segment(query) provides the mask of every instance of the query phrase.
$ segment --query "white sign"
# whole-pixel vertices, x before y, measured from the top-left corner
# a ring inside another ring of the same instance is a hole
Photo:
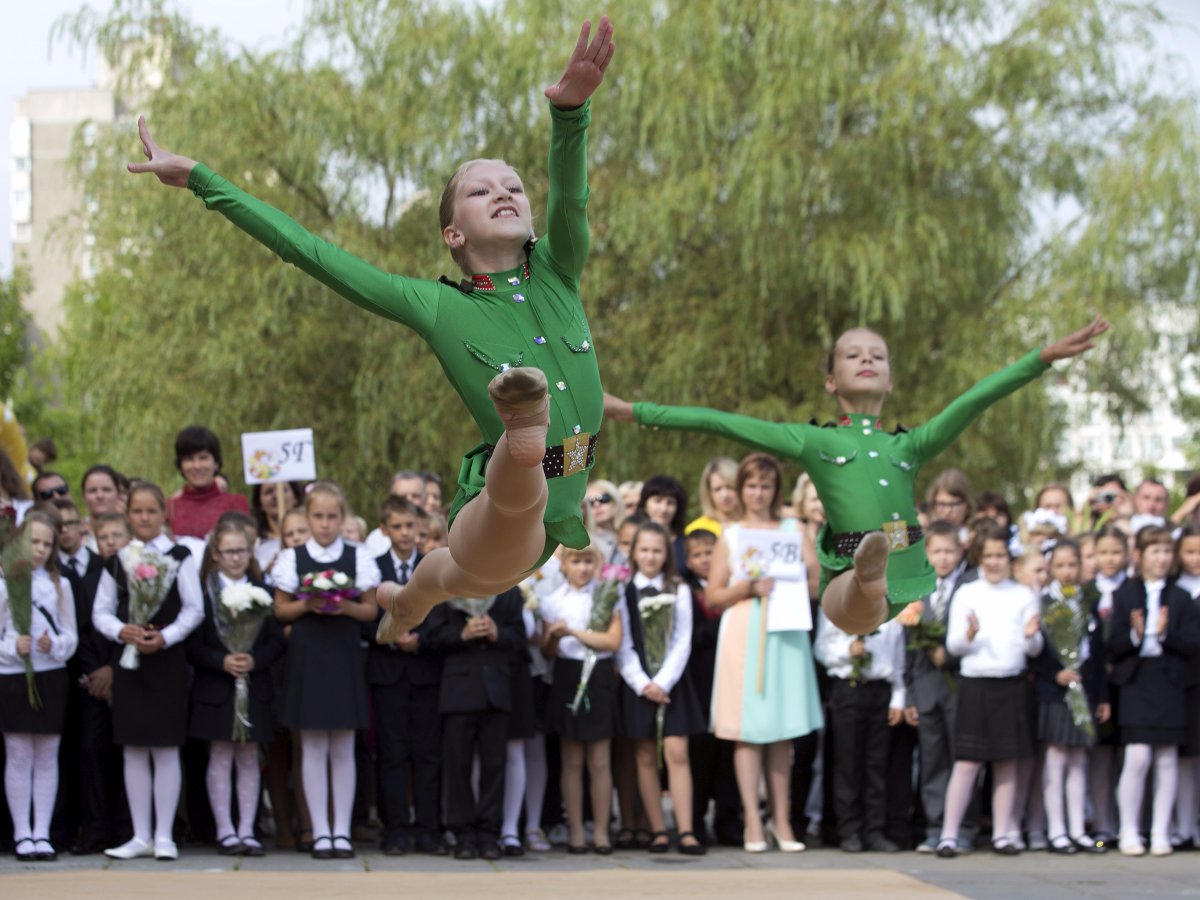
[[[312,428],[241,434],[241,438],[245,480],[247,484],[256,484],[295,481],[310,481],[316,478],[315,457]]]
[[[733,562],[738,578],[775,578],[775,586],[767,601],[767,631],[811,631],[813,626],[807,579],[807,568],[803,560],[801,533],[797,532],[757,529],[739,529],[737,544],[739,558]]]

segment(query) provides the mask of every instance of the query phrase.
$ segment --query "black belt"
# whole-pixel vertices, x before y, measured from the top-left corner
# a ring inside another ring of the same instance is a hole
[[[834,534],[832,538],[834,553],[838,556],[852,556],[863,539],[872,532],[861,531],[859,532],[847,532]],[[908,547],[923,539],[924,535],[922,528],[917,525],[907,527]]]
[[[564,448],[561,444],[547,448],[542,463],[543,471],[547,479],[562,477],[564,469]],[[586,465],[587,469],[593,465],[595,457],[595,451],[599,433],[595,433],[589,438]],[[489,457],[495,451],[495,444],[486,444]]]

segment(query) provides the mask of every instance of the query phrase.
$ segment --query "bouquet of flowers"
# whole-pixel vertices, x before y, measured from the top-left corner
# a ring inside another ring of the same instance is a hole
[[[593,591],[592,606],[587,629],[594,631],[606,631],[610,624],[615,607],[620,598],[622,586],[630,573],[629,567],[615,564],[607,564],[602,568],[600,579]],[[597,653],[590,648],[585,648],[581,677],[572,702],[568,707],[572,715],[578,715],[581,704],[586,709],[590,709],[590,702],[587,698],[587,685],[597,660]]]
[[[0,516],[0,568],[5,578],[9,606],[14,628],[19,635],[32,635],[32,577],[33,567],[31,542],[29,532],[16,530],[14,517]],[[23,659],[27,683],[27,696],[30,707],[40,711],[42,704],[35,682],[32,655],[27,655]]]
[[[933,650],[943,648],[947,632],[947,623],[943,620],[925,616],[926,601],[918,600],[910,603],[896,618],[905,629],[906,635],[906,649],[927,654]],[[949,671],[943,668],[942,672],[950,691],[956,690],[956,685]]]
[[[327,569],[321,571],[308,573],[302,577],[295,593],[305,598],[318,597],[324,600],[320,611],[324,613],[336,611],[345,600],[358,598],[361,594],[345,573],[332,569]]]
[[[1081,602],[1082,593],[1076,586],[1062,585],[1056,581],[1049,586],[1049,599],[1045,604],[1041,620],[1041,625],[1046,641],[1054,651],[1063,667],[1078,672],[1082,663],[1083,643],[1086,639],[1088,630],[1088,608]],[[1095,727],[1085,689],[1080,681],[1074,681],[1068,684],[1064,699],[1071,714],[1073,723],[1082,730],[1090,740],[1095,738]]]
[[[180,563],[172,557],[161,554],[135,539],[119,552],[118,557],[125,572],[129,595],[129,623],[140,626],[146,626],[158,611],[174,582]],[[141,665],[135,645],[129,644],[124,648],[119,664],[124,669],[135,670]]]
[[[638,611],[642,626],[645,657],[649,675],[652,679],[660,671],[665,660],[670,635],[673,624],[676,595],[663,593],[653,596],[641,597],[638,602]],[[662,760],[665,712],[665,704],[659,704],[656,711],[657,745],[660,765]]]
[[[209,581],[210,595],[219,599],[214,605],[215,621],[221,641],[230,653],[250,653],[264,623],[273,610],[273,599],[263,588],[248,584],[235,584],[218,591],[219,583],[214,572]],[[235,712],[231,739],[236,742],[244,742],[250,738],[249,699],[249,682],[246,676],[238,676],[235,680]]]
[[[850,656],[851,671],[848,681],[852,687],[859,687],[866,679],[866,674],[873,660],[873,655],[865,646],[866,635],[853,636],[854,641],[861,641],[865,644],[863,654]]]

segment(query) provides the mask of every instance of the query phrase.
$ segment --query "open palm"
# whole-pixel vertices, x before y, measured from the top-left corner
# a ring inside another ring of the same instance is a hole
[[[587,100],[603,80],[605,72],[615,52],[615,45],[612,40],[613,29],[607,16],[601,16],[596,36],[589,42],[591,27],[590,21],[584,21],[579,37],[560,79],[544,91],[545,95],[556,107],[565,108],[577,107]]]
[[[127,170],[135,174],[148,173],[153,174],[165,185],[186,188],[189,174],[196,164],[194,160],[172,153],[161,148],[155,143],[146,124],[144,116],[140,116],[138,120],[139,135],[144,153],[149,162],[127,164]]]

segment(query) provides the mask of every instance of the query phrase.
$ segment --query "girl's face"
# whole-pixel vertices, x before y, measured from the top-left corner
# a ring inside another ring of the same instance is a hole
[[[1048,584],[1049,574],[1049,567],[1044,557],[1039,554],[1032,554],[1022,558],[1016,566],[1015,577],[1018,582],[1039,593]]]
[[[637,490],[627,490],[621,494],[621,501],[623,505],[626,517],[636,514],[638,504],[640,500],[640,488]]]
[[[961,526],[965,524],[969,509],[967,501],[945,490],[940,489],[935,492],[933,507],[936,517],[956,525]]]
[[[354,519],[348,517],[344,519],[341,530],[341,535],[344,540],[356,543],[362,543],[365,539],[366,535],[363,534],[357,523]]]
[[[1179,545],[1179,556],[1182,573],[1191,576],[1200,576],[1200,535],[1188,535],[1183,538]]]
[[[89,510],[89,514],[94,517],[104,514],[118,511],[118,493],[117,486],[107,474],[102,472],[96,472],[87,478],[83,486],[83,499]]]
[[[989,583],[998,584],[1009,576],[1011,568],[1010,558],[1006,543],[999,540],[986,540],[980,558],[980,569],[984,577]]]
[[[1003,527],[1008,528],[1011,524],[1008,514],[999,508],[990,506],[984,506],[979,509],[979,515],[986,518],[991,518]]]
[[[564,557],[562,564],[563,573],[569,585],[576,590],[580,590],[585,587],[595,578],[598,567],[598,560],[595,554],[574,552]]]
[[[606,491],[589,487],[585,498],[590,507],[595,526],[606,526],[610,527],[616,512],[616,498]]]
[[[828,393],[850,400],[886,398],[892,391],[889,356],[887,345],[881,337],[867,330],[854,329],[843,334],[834,347],[832,371],[826,376],[826,389]]]
[[[649,578],[654,578],[662,572],[666,563],[668,547],[666,542],[662,535],[642,531],[637,537],[634,545],[632,557],[637,571]]]
[[[322,546],[328,546],[338,539],[346,515],[337,497],[322,491],[310,495],[306,508],[306,516],[312,537]]]
[[[802,518],[811,523],[820,525],[825,523],[826,519],[822,502],[813,483],[810,481],[805,484],[801,502],[800,513]]]
[[[445,529],[439,525],[433,527],[427,528],[421,547],[421,552],[426,555],[433,550],[447,546],[447,539]]]
[[[708,488],[713,506],[721,515],[728,517],[736,511],[738,503],[736,486],[728,482],[717,472],[711,472],[708,481]]]
[[[1079,579],[1081,583],[1086,583],[1092,581],[1095,577],[1097,569],[1095,543],[1093,540],[1084,540],[1079,543],[1081,557],[1080,562],[1080,574]]]
[[[281,539],[284,548],[292,548],[300,546],[307,542],[311,534],[307,519],[303,512],[289,514],[284,518]]]
[[[771,474],[754,471],[743,481],[741,493],[741,502],[746,512],[757,518],[772,518],[772,503],[775,496],[776,486],[775,477]]]
[[[452,221],[443,231],[444,242],[453,250],[509,245],[523,245],[533,234],[531,208],[521,180],[513,168],[501,160],[481,160],[470,165],[461,175],[456,189]]]
[[[1081,571],[1081,562],[1079,556],[1072,550],[1064,548],[1060,550],[1055,550],[1052,554],[1049,567],[1051,578],[1066,586],[1073,586],[1079,584]]]
[[[654,522],[671,531],[672,522],[677,511],[678,505],[674,497],[666,495],[653,495],[647,499],[645,506],[646,515]]]
[[[632,523],[622,525],[618,532],[617,544],[618,548],[626,560],[631,558],[633,540],[637,530],[636,524]]]
[[[216,548],[216,554],[218,567],[221,573],[231,580],[236,581],[245,576],[251,556],[249,541],[243,532],[225,532],[219,537]]]
[[[100,527],[96,534],[97,547],[100,554],[106,559],[110,558],[129,543],[132,536],[130,530],[121,522],[107,522]]]
[[[206,450],[202,450],[184,457],[180,461],[180,471],[188,486],[198,490],[207,488],[212,484],[217,473],[217,465],[216,460],[212,453]]]
[[[41,522],[30,522],[30,538],[32,550],[32,561],[35,568],[45,566],[55,548],[55,534],[51,527]]]
[[[1059,488],[1052,488],[1047,490],[1043,491],[1038,504],[1039,508],[1049,510],[1064,515],[1070,514],[1071,510],[1069,499],[1065,491]]]
[[[134,537],[143,542],[150,542],[162,534],[165,516],[163,508],[154,494],[143,490],[130,494],[128,516]]]
[[[1097,573],[1112,579],[1127,568],[1127,559],[1125,542],[1113,536],[1104,536],[1095,541],[1095,560]]]
[[[1136,554],[1138,571],[1144,581],[1154,581],[1164,579],[1169,572],[1174,556],[1172,545],[1166,541],[1150,545]]]

